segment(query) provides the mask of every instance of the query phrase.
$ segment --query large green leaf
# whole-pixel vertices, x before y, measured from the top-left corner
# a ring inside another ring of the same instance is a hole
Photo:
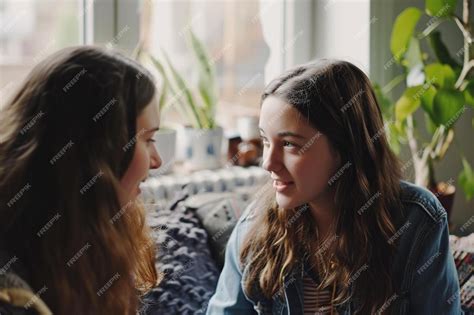
[[[474,172],[471,167],[467,160],[463,158],[463,169],[459,175],[458,180],[459,185],[462,187],[465,193],[467,201],[468,200],[470,200],[474,195]]]
[[[423,91],[423,85],[411,87],[406,89],[404,93],[396,103],[395,106],[395,116],[397,121],[403,121],[410,115],[417,110],[421,103],[421,99]]]
[[[463,92],[465,99],[466,104],[470,105],[470,106],[474,107],[474,81],[470,81],[465,88]]]
[[[437,92],[435,97],[433,101],[433,121],[439,125],[444,125],[450,129],[461,115],[463,110],[464,104],[464,97],[461,91],[450,89],[442,89]]]
[[[424,90],[422,95],[421,96],[421,105],[424,111],[431,117],[432,117],[433,113],[433,102],[437,91],[435,87],[426,83],[425,84],[423,88]]]
[[[452,58],[447,48],[441,39],[441,33],[438,31],[433,31],[429,36],[429,41],[430,45],[434,52],[436,57],[441,64],[447,64],[451,66],[453,68],[459,68],[462,66],[457,63],[455,59]]]
[[[424,81],[423,74],[422,70],[423,66],[422,52],[420,47],[420,43],[418,39],[414,37],[411,37],[409,43],[408,47],[403,60],[401,63],[409,69],[408,77],[415,77],[413,76],[416,72],[420,73],[415,75],[418,77],[422,76],[421,77],[419,84]],[[409,80],[407,77],[407,81]],[[417,81],[419,80],[414,80]]]
[[[398,155],[400,154],[401,148],[400,142],[403,141],[403,134],[401,134],[395,123],[389,123],[388,126],[386,133],[389,144],[394,153]]]
[[[400,13],[396,19],[392,30],[391,39],[391,51],[396,60],[399,62],[401,61],[408,47],[411,38],[413,34],[418,21],[420,19],[422,12],[417,8],[413,7],[409,7]]]
[[[433,63],[425,67],[426,80],[429,84],[433,84],[438,87],[442,87],[449,88],[453,87],[455,83],[455,74],[453,70],[449,65],[445,65],[437,63]]]
[[[375,95],[379,105],[383,113],[387,115],[391,115],[392,111],[393,105],[389,98],[383,93],[382,89],[379,84],[374,84],[373,88],[374,88]]]
[[[426,8],[426,11],[429,15],[437,17],[442,17],[449,16],[453,14],[456,8],[456,6],[457,0],[426,0],[425,4]]]
[[[424,116],[425,118],[425,125],[426,129],[429,134],[434,134],[437,128],[437,126],[433,121],[431,117],[426,112]]]

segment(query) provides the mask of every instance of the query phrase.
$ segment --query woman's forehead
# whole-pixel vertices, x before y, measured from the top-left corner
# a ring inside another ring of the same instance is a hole
[[[302,115],[296,108],[284,101],[276,97],[270,96],[264,100],[261,109],[259,127],[265,132],[281,132],[283,127],[289,131],[299,131],[303,133],[308,133],[313,134],[315,130],[309,123],[307,118]]]

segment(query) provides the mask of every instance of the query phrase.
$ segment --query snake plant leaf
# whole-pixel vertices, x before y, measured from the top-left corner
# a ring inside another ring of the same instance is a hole
[[[417,85],[419,86],[410,87],[406,89],[404,93],[395,104],[395,114],[396,120],[400,122],[404,121],[407,117],[417,110],[421,103],[421,99],[422,93],[424,93],[423,89],[423,85]]]
[[[202,129],[203,125],[201,120],[201,116],[198,111],[198,106],[195,102],[191,91],[188,87],[185,81],[170,61],[169,57],[165,53],[165,58],[172,75],[179,89],[179,93],[183,93],[187,102],[187,104],[191,110],[193,114],[195,123],[197,128]]]
[[[437,92],[433,102],[433,120],[436,124],[445,126],[451,128],[457,120],[461,115],[464,107],[464,98],[463,93],[457,90],[451,89],[441,89]]]
[[[163,80],[163,81],[160,92],[159,90],[160,96],[158,102],[159,107],[160,111],[161,112],[165,110],[166,110],[169,105],[169,103],[167,103],[168,84],[166,80]]]
[[[149,55],[150,59],[155,67],[160,73],[163,77],[163,79],[168,81],[169,80],[167,74],[163,65],[159,60],[152,55]]]
[[[425,4],[426,12],[431,16],[438,17],[444,17],[452,15],[455,12],[457,0],[426,0]]]
[[[458,183],[463,189],[465,193],[467,201],[468,200],[470,200],[474,195],[474,172],[471,167],[467,160],[464,157],[462,161],[463,165],[463,169],[460,173],[458,177]]]
[[[162,78],[163,82],[160,91],[157,91],[160,93],[159,102],[158,100],[160,111],[164,110],[165,108],[169,106],[169,103],[166,103],[167,97],[167,93],[170,88],[169,84],[169,80],[165,70],[161,62],[153,56],[151,54],[149,57],[155,67],[159,72]]]
[[[436,57],[441,64],[446,64],[450,66],[454,69],[459,68],[461,68],[461,66],[456,60],[452,58],[447,48],[441,39],[441,33],[438,31],[433,31],[433,32],[429,34],[428,40],[430,45],[434,52]]]
[[[160,105],[160,109],[163,110],[172,106],[176,103],[180,105],[175,107],[182,116],[188,118],[193,116],[186,104],[182,99],[181,94],[178,93],[172,83],[162,62],[152,55],[148,55],[153,64],[160,74],[163,80],[162,90],[162,94],[159,101]],[[172,96],[168,98],[168,93],[167,91],[171,92]]]
[[[204,46],[202,43],[195,35],[191,30],[189,33],[189,40],[198,62],[199,76],[198,88],[206,110],[208,118],[212,118],[214,115],[214,109],[217,102],[217,96],[215,84],[214,80],[215,72],[212,64]]]
[[[426,81],[431,84],[433,84],[439,88],[443,87],[446,88],[450,88],[454,87],[455,82],[456,78],[455,73],[449,65],[445,64],[445,65],[437,63],[433,63],[425,67]]]
[[[463,92],[465,99],[466,104],[471,105],[469,106],[474,107],[474,81],[470,81],[466,86]]]
[[[143,46],[140,42],[133,50],[130,56],[133,59],[138,61],[142,55],[143,53]]]
[[[211,82],[213,78],[214,70],[205,48],[201,42],[191,30],[189,33],[189,39],[192,47],[196,56],[199,66],[201,70],[201,75],[205,76]]]
[[[413,7],[409,7],[400,13],[397,17],[394,24],[392,31],[391,38],[391,42],[390,46],[392,54],[397,62],[401,62],[406,51],[407,51],[410,40],[414,34],[415,28],[422,14],[422,12],[417,8]]]

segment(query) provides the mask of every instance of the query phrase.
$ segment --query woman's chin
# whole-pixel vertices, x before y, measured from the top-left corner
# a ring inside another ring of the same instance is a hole
[[[295,199],[288,196],[280,195],[278,192],[276,195],[276,201],[279,207],[286,209],[290,209],[295,208],[304,204],[306,202],[299,200]]]

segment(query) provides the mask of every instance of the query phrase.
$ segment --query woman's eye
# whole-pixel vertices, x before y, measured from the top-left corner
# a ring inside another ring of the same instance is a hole
[[[149,139],[148,138],[147,143],[154,143],[157,142],[153,139]]]
[[[286,141],[284,141],[283,144],[283,146],[288,147],[296,147],[296,145],[290,142]]]

